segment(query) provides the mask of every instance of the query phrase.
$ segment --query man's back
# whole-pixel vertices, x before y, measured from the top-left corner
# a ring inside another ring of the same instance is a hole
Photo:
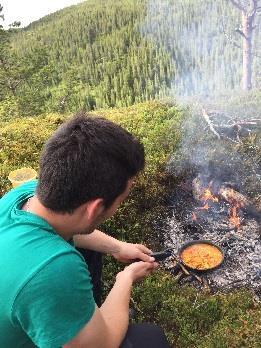
[[[74,247],[60,237],[45,220],[31,213],[21,210],[24,201],[34,194],[36,183],[35,181],[23,185],[16,189],[11,191],[0,200],[0,333],[0,347],[33,347],[37,345],[43,347],[58,346],[74,336],[77,332],[92,316],[95,306],[92,296],[92,289],[90,279],[83,260]],[[67,317],[63,312],[70,312],[70,303],[73,292],[73,286],[84,288],[85,295],[77,297],[78,288],[76,292],[76,298],[82,307],[82,313],[77,313],[77,309]],[[77,323],[77,314],[81,315],[81,322]],[[61,320],[61,327],[55,323]],[[74,326],[70,332],[71,320]],[[82,281],[81,285],[76,283]]]

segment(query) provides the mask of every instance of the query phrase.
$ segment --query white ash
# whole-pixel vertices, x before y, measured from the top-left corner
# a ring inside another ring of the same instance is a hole
[[[209,231],[206,227],[200,234],[191,231],[186,228],[186,222],[182,223],[176,218],[174,213],[172,218],[169,218],[166,224],[166,231],[167,229],[165,244],[167,248],[173,248],[173,252],[177,254],[181,246],[185,243],[193,240],[202,239],[209,240],[222,248],[225,253],[225,258],[223,264],[217,269],[207,273],[207,278],[211,286],[217,290],[228,290],[232,288],[243,286],[249,288],[256,289],[260,288],[261,280],[261,241],[260,228],[257,222],[253,219],[249,220],[238,230],[227,231],[213,228]]]

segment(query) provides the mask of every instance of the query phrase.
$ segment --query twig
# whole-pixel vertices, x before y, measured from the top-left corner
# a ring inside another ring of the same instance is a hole
[[[174,255],[171,256],[175,259],[175,260],[180,266],[183,272],[188,276],[192,276],[202,284],[203,282],[201,278],[192,272],[188,270],[178,258]]]
[[[208,301],[207,300],[199,304],[194,308],[197,309],[206,304],[207,304]]]
[[[193,302],[192,308],[194,308],[197,302],[198,297],[198,293],[196,293],[196,297],[194,303]]]

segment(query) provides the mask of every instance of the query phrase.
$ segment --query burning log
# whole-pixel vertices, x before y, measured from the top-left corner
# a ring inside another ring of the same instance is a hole
[[[230,204],[228,211],[229,219],[231,225],[235,226],[235,228],[239,228],[242,221],[239,215],[239,210],[244,211],[251,216],[256,219],[257,223],[261,221],[261,210],[254,205],[248,198],[233,188],[229,185],[224,184],[215,190],[216,193],[213,193],[211,189],[213,182],[212,180],[208,185],[208,187],[204,187],[201,181],[199,176],[192,181],[192,187],[193,195],[195,199],[201,202],[202,206],[196,208],[192,215],[192,221],[196,221],[198,213],[203,210],[209,210],[210,206],[209,204],[215,204],[222,200]]]
[[[212,187],[213,181],[210,181],[207,187],[203,186],[203,185],[199,177],[196,177],[192,182],[192,190],[194,198],[199,201],[204,205],[195,209],[200,210],[207,210],[209,209],[211,204],[219,202],[219,198],[212,191]],[[196,218],[195,213],[193,219],[195,220]]]
[[[227,187],[222,185],[219,191],[219,195],[225,200],[229,203],[235,206],[235,204],[238,208],[242,208],[249,214],[259,222],[260,222],[261,218],[261,211],[255,207],[253,203],[242,194],[230,187]]]
[[[192,182],[192,190],[194,198],[195,198],[200,201],[204,202],[204,204],[207,204],[208,201],[217,202],[218,202],[218,198],[212,193],[212,189],[211,188],[213,183],[214,182],[210,181],[207,187],[204,187],[202,181],[201,183],[200,177],[196,177]]]
[[[247,198],[245,196],[238,192],[233,189],[234,188],[224,186],[222,185],[219,190],[219,195],[225,200],[229,203],[232,204],[237,203],[240,207],[244,207],[252,205],[251,204]]]

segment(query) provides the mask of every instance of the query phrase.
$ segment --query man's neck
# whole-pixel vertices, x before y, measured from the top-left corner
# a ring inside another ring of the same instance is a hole
[[[47,208],[41,203],[36,195],[28,199],[23,206],[22,209],[23,210],[36,215],[42,218],[49,223],[49,225],[53,227],[57,234],[59,234],[63,239],[67,240],[72,239],[73,235],[77,234],[77,223],[79,220],[77,213],[71,214],[66,213],[64,214],[57,213]]]

